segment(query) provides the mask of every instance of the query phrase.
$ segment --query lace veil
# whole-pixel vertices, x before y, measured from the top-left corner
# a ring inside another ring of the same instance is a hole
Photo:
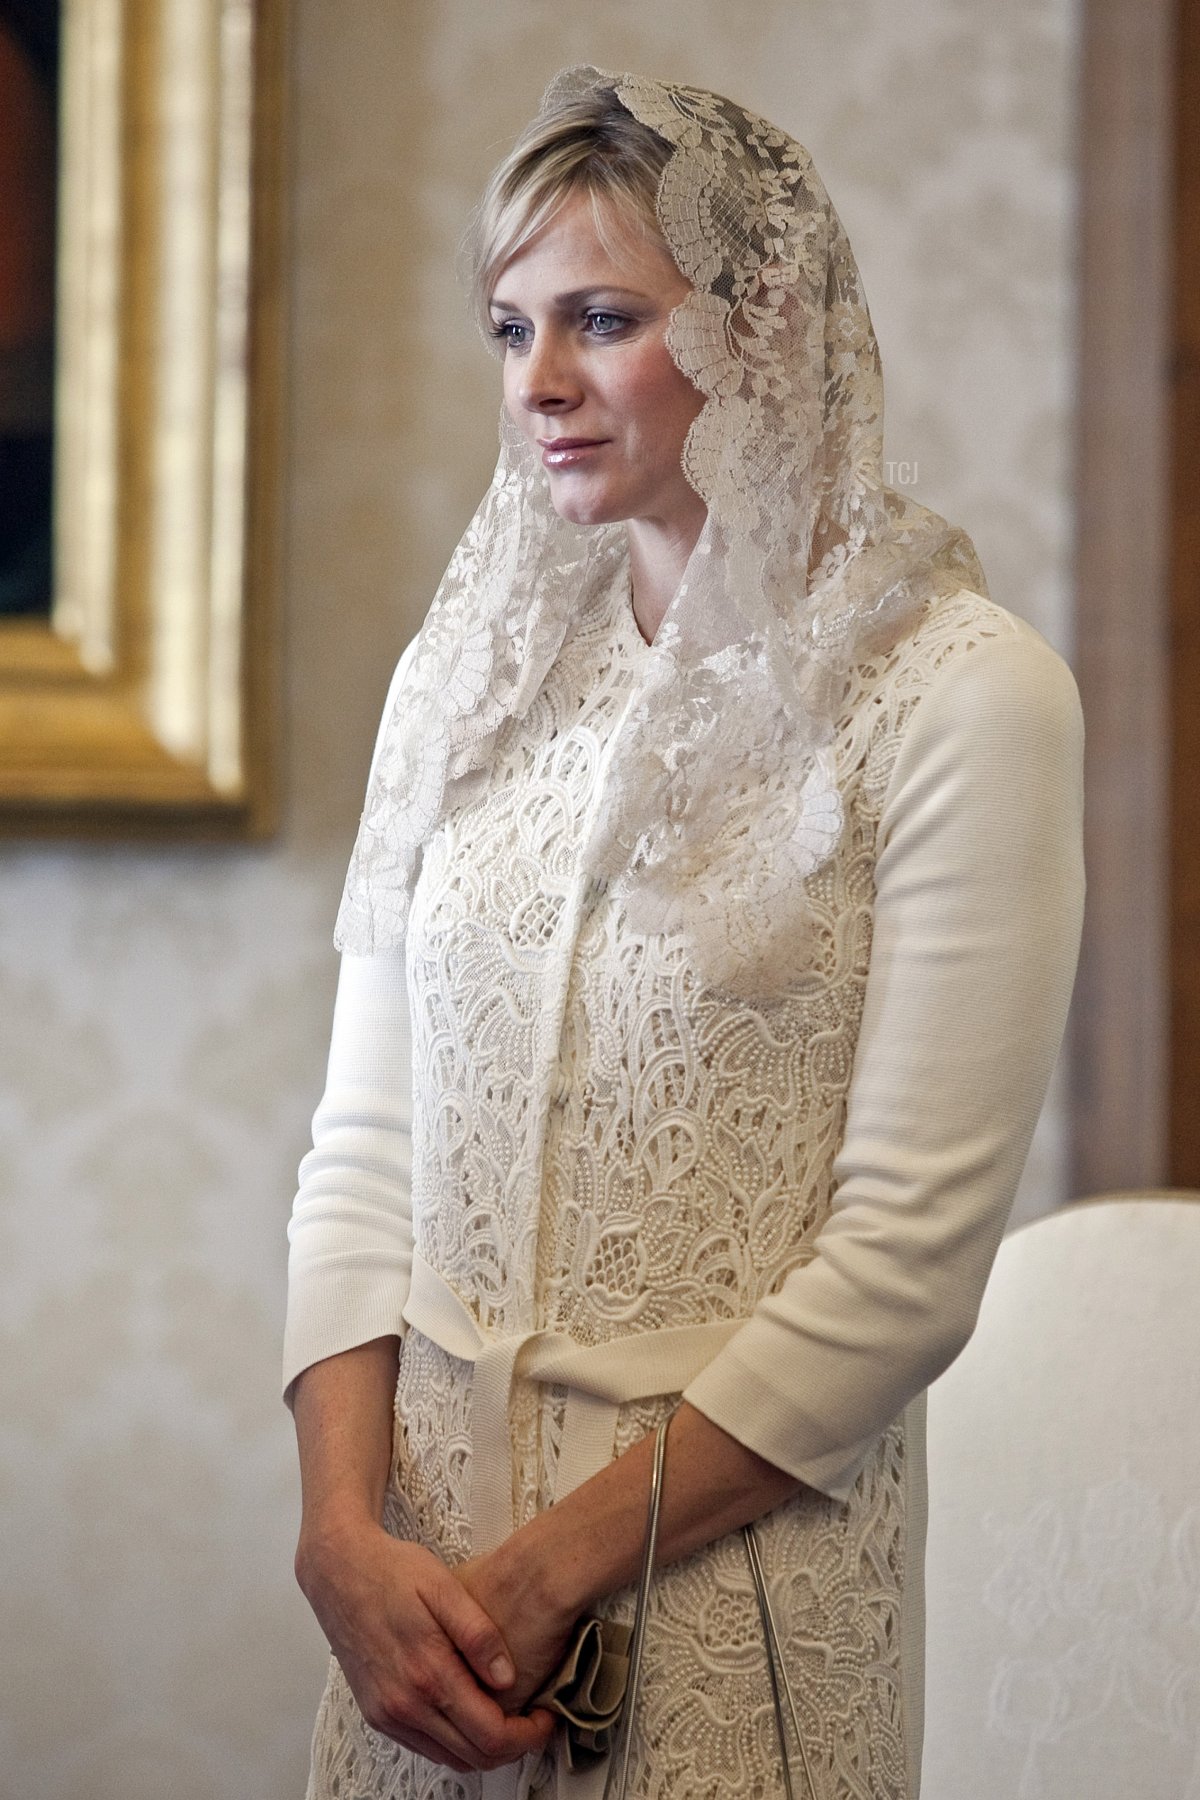
[[[783,969],[798,975],[813,964],[815,918],[802,884],[834,854],[844,823],[831,744],[851,665],[908,632],[937,593],[987,588],[969,538],[937,515],[882,482],[883,387],[879,355],[857,267],[845,233],[806,149],[778,128],[713,92],[582,67],[565,70],[548,87],[542,112],[603,89],[671,145],[657,200],[662,236],[692,291],[672,316],[667,342],[675,362],[706,398],[684,445],[684,473],[707,505],[707,521],[645,661],[643,677],[614,747],[584,866],[621,901],[634,931],[680,930],[701,980],[739,996],[766,997]],[[505,419],[496,474],[441,583],[385,719],[337,924],[338,946],[361,955],[402,942],[422,845],[440,821],[482,791],[499,729],[529,708],[593,582],[617,579],[626,548],[623,525],[580,528],[557,517],[537,455]]]

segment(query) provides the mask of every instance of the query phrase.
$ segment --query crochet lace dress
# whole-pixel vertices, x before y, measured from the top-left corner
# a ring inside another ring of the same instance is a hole
[[[386,1330],[403,1332],[388,1528],[458,1562],[530,1516],[688,1400],[807,1485],[760,1524],[762,1551],[820,1800],[917,1800],[921,1722],[922,1392],[968,1335],[1061,1038],[1074,968],[1081,904],[1078,700],[1068,670],[1030,627],[970,590],[936,600],[906,639],[855,670],[834,742],[847,823],[839,851],[807,884],[820,924],[821,964],[765,1005],[732,1000],[700,983],[671,929],[640,935],[578,859],[613,738],[647,652],[622,577],[585,598],[564,648],[525,718],[504,725],[486,793],[444,821],[425,849],[404,950],[344,960],[339,1034],[295,1209],[287,1373]],[[763,1800],[782,1792],[764,1651],[741,1539],[735,1534],[658,1573],[653,1592],[630,1792],[641,1800]],[[310,1800],[449,1800],[598,1793],[601,1777],[570,1777],[554,1752],[491,1775],[457,1776],[369,1730],[334,1663],[315,1734]],[[619,1404],[584,1396],[578,1444],[563,1451],[571,1387],[528,1362],[539,1342],[640,1366]],[[656,1333],[701,1325],[702,1354],[661,1393]],[[514,1345],[481,1423],[481,1355]],[[628,1618],[632,1596],[620,1592],[610,1610]]]

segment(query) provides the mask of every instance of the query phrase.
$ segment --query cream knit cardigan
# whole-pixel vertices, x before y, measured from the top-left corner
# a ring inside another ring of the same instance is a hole
[[[761,1524],[762,1547],[821,1799],[917,1800],[921,1717],[922,1392],[969,1336],[1063,1033],[1081,926],[1081,711],[1069,669],[1030,627],[969,590],[939,601],[900,646],[857,669],[835,742],[848,823],[838,855],[809,882],[822,916],[822,965],[769,1007],[729,1002],[699,985],[673,935],[634,936],[602,886],[577,875],[578,852],[645,649],[621,581],[586,604],[529,715],[504,727],[488,792],[446,822],[426,849],[404,952],[343,960],[327,1081],[292,1218],[286,1382],[314,1361],[385,1333],[403,1336],[389,1525],[455,1561],[487,1547],[632,1443],[684,1395],[711,1420],[808,1485]],[[632,1793],[676,1800],[781,1792],[753,1593],[736,1534],[663,1571],[656,1582]],[[311,1795],[434,1800],[596,1791],[548,1758],[481,1777],[456,1777],[370,1732],[334,1664],[317,1727]]]

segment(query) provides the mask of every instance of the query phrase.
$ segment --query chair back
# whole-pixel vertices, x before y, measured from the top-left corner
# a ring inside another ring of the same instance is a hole
[[[962,1355],[930,1391],[928,1412],[927,1689],[922,1800],[1200,1800],[1200,1195],[1161,1191],[1075,1203],[1014,1232],[1000,1248],[975,1334]]]

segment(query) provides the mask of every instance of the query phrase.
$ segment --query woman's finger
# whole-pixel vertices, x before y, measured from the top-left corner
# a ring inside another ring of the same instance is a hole
[[[461,1772],[478,1769],[486,1759],[479,1746],[468,1741],[452,1722],[411,1687],[406,1685],[394,1692],[364,1699],[362,1714],[371,1728],[438,1764],[446,1764]]]
[[[477,1677],[490,1687],[502,1690],[512,1685],[516,1672],[508,1647],[499,1629],[485,1610],[446,1569],[439,1569],[439,1577],[423,1596],[429,1611]]]
[[[407,1714],[416,1728],[446,1744],[456,1754],[464,1756],[476,1767],[498,1766],[545,1747],[552,1721],[545,1717],[537,1719],[521,1714],[506,1714],[495,1699],[481,1690],[465,1665],[458,1658],[435,1687],[422,1681],[420,1703]]]
[[[460,1773],[496,1767],[503,1763],[517,1760],[520,1756],[543,1748],[551,1733],[554,1721],[551,1715],[543,1713],[545,1723],[542,1736],[537,1741],[522,1748],[510,1743],[508,1754],[486,1758],[475,1746],[469,1745],[445,1715],[438,1715],[433,1721],[436,1735],[430,1735],[396,1719],[377,1727],[385,1735],[434,1763],[447,1766]],[[453,1743],[460,1746],[461,1755],[450,1748]]]
[[[436,1747],[435,1761],[452,1756],[474,1769],[494,1767],[545,1747],[552,1721],[546,1717],[535,1719],[518,1714],[506,1715],[496,1700],[480,1688],[470,1670],[443,1637],[440,1647],[412,1660],[398,1678],[379,1694],[371,1720],[375,1728],[413,1747],[417,1735]]]
[[[307,1591],[369,1726],[421,1755],[459,1770],[492,1768],[543,1748],[549,1736],[548,1721],[505,1713],[489,1684],[507,1672],[512,1686],[511,1658],[500,1629],[432,1552],[388,1538],[381,1528],[373,1528],[354,1548],[356,1553],[310,1576]],[[465,1652],[485,1667],[482,1680],[476,1676]]]
[[[463,1738],[453,1719],[447,1714],[439,1715],[435,1722],[437,1736],[450,1747],[463,1744],[463,1752],[473,1768],[482,1769],[494,1768],[517,1760],[527,1754],[540,1752],[548,1741],[553,1722],[547,1714],[548,1726],[525,1715],[505,1715],[501,1712],[501,1722],[494,1732],[488,1732],[486,1746],[476,1744]]]

